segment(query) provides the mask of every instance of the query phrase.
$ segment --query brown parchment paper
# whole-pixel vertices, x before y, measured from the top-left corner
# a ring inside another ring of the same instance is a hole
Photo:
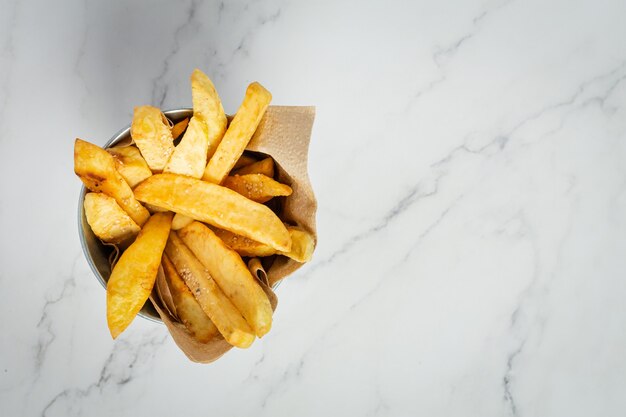
[[[315,107],[270,106],[246,150],[268,154],[275,160],[278,173],[278,180],[291,186],[293,193],[284,200],[281,219],[287,223],[299,226],[312,233],[317,243],[316,224],[317,203],[308,176],[308,150],[315,113]],[[206,363],[213,362],[232,348],[220,335],[207,343],[200,343],[188,333],[184,325],[171,315],[155,290],[150,298],[160,316],[176,343],[189,359],[195,362]],[[271,288],[279,281],[293,273],[303,265],[283,256],[276,256],[272,265],[265,271],[258,261],[249,267],[257,271],[255,275],[269,298],[274,311],[278,301]],[[155,288],[163,288],[167,286],[164,276],[160,269]],[[266,276],[269,286],[264,281]]]

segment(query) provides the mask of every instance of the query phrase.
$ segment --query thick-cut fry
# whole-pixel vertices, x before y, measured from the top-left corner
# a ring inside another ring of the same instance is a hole
[[[253,277],[239,255],[231,249],[206,226],[196,221],[177,232],[185,244],[205,267],[223,292],[234,304],[255,332],[258,337],[262,337],[270,330],[272,322],[272,311],[270,303],[266,295]]]
[[[258,161],[253,157],[243,154],[237,161],[233,167],[233,171],[256,162]]]
[[[186,131],[182,139],[173,152],[163,171],[177,174],[186,175],[196,178],[201,178],[206,165],[208,140],[207,131],[207,125],[200,119],[194,116],[190,121]]]
[[[161,172],[169,159],[174,150],[173,140],[170,126],[163,121],[164,117],[158,108],[151,106],[140,106],[135,108],[131,128],[131,136],[141,152],[152,172]]]
[[[147,221],[136,240],[123,253],[113,269],[107,284],[107,321],[110,332],[114,339],[128,327],[148,298],[152,290],[161,260],[162,254],[169,234],[172,215],[171,213],[157,213]]]
[[[200,262],[174,232],[171,232],[165,250],[168,257],[170,259],[200,305],[202,309],[216,326],[227,342],[234,346],[246,348],[253,342],[255,337],[254,333],[241,314],[224,293],[220,289],[211,276]]]
[[[203,179],[213,183],[220,184],[232,169],[244,150],[257,128],[271,100],[271,93],[258,83],[255,82],[249,85],[243,102],[227,130],[215,153],[208,163],[204,172]]]
[[[135,237],[139,233],[140,228],[117,203],[113,198],[101,193],[92,193],[85,194],[84,203],[85,214],[88,223],[96,236],[105,242],[118,244],[119,243],[126,242]]]
[[[171,132],[173,140],[176,140],[185,130],[186,129],[189,122],[189,118],[185,118],[177,123],[171,128]]]
[[[227,119],[220,99],[211,80],[199,69],[195,69],[191,76],[192,98],[194,113],[194,117],[198,117],[206,123],[207,131],[207,158],[211,158],[222,139],[226,130],[227,124]]]
[[[269,157],[259,161],[245,166],[240,169],[235,171],[233,175],[258,174],[262,174],[270,178],[274,178],[274,163],[273,158]]]
[[[267,244],[279,250],[288,251],[292,248],[289,233],[284,225],[276,215],[268,207],[252,201],[225,187],[189,177],[172,174],[157,174],[143,181],[135,190],[135,195],[138,200],[164,208],[186,216],[250,238],[259,242]]]
[[[96,192],[101,192],[114,198],[116,201],[140,227],[146,222],[150,215],[146,208],[141,205],[135,198],[132,190],[128,184],[115,168],[115,162],[113,156],[101,148],[88,142],[76,138],[74,150],[74,168],[75,172],[80,178],[87,188]]]
[[[177,213],[174,217],[172,224],[172,229],[175,230],[179,230],[188,225],[194,221],[195,220],[191,218],[184,215],[180,214]]]
[[[163,254],[162,263],[163,268],[168,287],[172,296],[175,309],[179,318],[194,337],[200,342],[205,343],[209,341],[218,334],[218,330],[210,319],[203,310],[185,283],[176,270],[173,264],[166,254]]]
[[[315,240],[311,234],[301,228],[292,226],[287,226],[292,240],[292,246],[290,252],[278,252],[300,263],[310,262],[313,252],[315,248]]]
[[[261,203],[268,201],[274,197],[279,196],[291,196],[292,190],[289,186],[280,183],[262,174],[247,174],[245,175],[236,175],[227,177],[223,182],[223,186],[231,189],[251,200]]]
[[[113,147],[106,150],[113,156],[117,170],[130,186],[132,188],[153,174],[145,160],[142,156],[138,148],[134,146],[127,146],[125,147]]]
[[[269,256],[275,254],[276,250],[270,246],[258,242],[246,237],[234,233],[227,230],[217,228],[213,228],[214,233],[227,245],[242,256],[251,257],[260,257]]]
[[[243,236],[238,235],[226,230],[215,228],[212,229],[217,236],[227,245],[242,256],[253,257],[263,257],[278,254],[286,256],[298,262],[302,263],[310,261],[315,247],[315,242],[312,235],[299,227],[287,226],[292,242],[292,246],[290,251],[286,252],[277,251],[273,248],[269,246],[255,241]]]

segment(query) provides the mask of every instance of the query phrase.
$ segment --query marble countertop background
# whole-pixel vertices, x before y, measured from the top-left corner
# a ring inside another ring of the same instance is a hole
[[[626,102],[626,3],[622,1],[292,1],[4,1],[0,2],[0,372],[0,416],[320,416],[623,416],[626,409]],[[281,285],[273,332],[247,350],[232,351],[212,365],[191,364],[177,348],[162,325],[139,319],[114,343],[105,326],[105,293],[89,269],[77,241],[76,212],[80,183],[72,171],[72,149],[75,136],[101,144],[130,121],[133,105],[152,104],[167,109],[191,104],[188,77],[195,66],[211,75],[229,113],[235,111],[249,82],[259,80],[274,94],[273,104],[318,106],[310,155],[310,172],[319,203],[319,245],[313,261]]]

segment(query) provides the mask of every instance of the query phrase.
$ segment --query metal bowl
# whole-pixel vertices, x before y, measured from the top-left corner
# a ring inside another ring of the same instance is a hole
[[[83,186],[80,193],[78,205],[78,230],[82,248],[85,256],[94,274],[105,289],[111,273],[110,265],[108,260],[111,249],[103,244],[93,233],[86,219],[84,209],[84,199],[87,189]],[[162,323],[161,319],[150,301],[148,300],[137,315],[154,322]],[[187,117],[191,117],[194,111],[189,108],[180,108],[163,112],[167,117],[175,123]],[[130,140],[130,125],[128,125],[113,136],[103,147],[108,148],[126,140]]]

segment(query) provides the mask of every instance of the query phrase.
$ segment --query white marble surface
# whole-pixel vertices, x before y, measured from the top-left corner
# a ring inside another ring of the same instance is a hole
[[[442,2],[272,1],[268,2],[76,1],[63,2],[3,0],[0,4],[0,416],[246,416],[409,416],[623,416],[626,409],[626,75],[626,4],[622,1],[484,1]],[[280,304],[271,334],[246,351],[233,351],[211,366],[191,363],[178,350],[163,326],[139,319],[114,343],[105,326],[105,294],[81,255],[75,217],[80,183],[72,171],[72,143],[77,136],[102,144],[130,119],[133,104],[152,104],[168,108],[190,104],[188,76],[197,66],[213,77],[228,112],[235,111],[248,82],[258,79],[272,91],[275,104],[318,106],[309,169],[319,201],[319,245],[314,261],[279,287]]]

